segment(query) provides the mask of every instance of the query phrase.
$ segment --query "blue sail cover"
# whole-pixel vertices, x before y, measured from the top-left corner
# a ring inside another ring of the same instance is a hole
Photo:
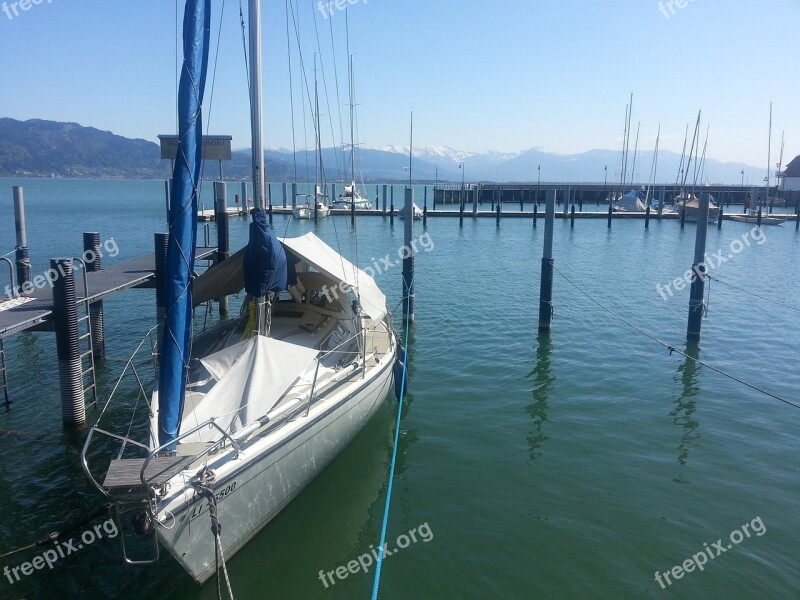
[[[208,66],[208,55],[210,32],[211,0],[187,0],[183,25],[183,41],[184,59],[178,95],[179,147],[174,165],[172,183],[165,287],[166,319],[164,328],[159,378],[159,411],[158,432],[159,444],[166,444],[177,437],[183,407],[191,338],[191,313],[192,309],[190,279],[195,260],[197,197],[202,165],[202,104]],[[174,444],[167,449],[175,450]]]
[[[286,254],[282,245],[269,227],[267,213],[263,208],[257,208],[252,211],[252,221],[249,228],[249,238],[243,259],[245,287],[247,294],[254,297],[263,297],[268,292],[278,292],[287,289],[287,283],[288,275]]]

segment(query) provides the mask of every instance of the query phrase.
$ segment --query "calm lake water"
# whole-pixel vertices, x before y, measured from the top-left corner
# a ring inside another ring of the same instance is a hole
[[[416,261],[416,323],[410,339],[410,389],[404,404],[387,546],[412,529],[428,533],[384,561],[379,597],[392,599],[577,598],[799,598],[800,594],[800,439],[800,411],[669,351],[608,313],[556,273],[554,322],[551,337],[537,337],[539,278],[544,227],[521,219],[473,219],[437,218],[415,226],[415,237],[429,236]],[[642,221],[580,220],[555,222],[555,267],[590,296],[645,331],[719,369],[795,403],[799,400],[800,237],[791,223],[754,232],[750,225],[728,222],[708,230],[708,250],[731,258],[712,271],[709,310],[698,347],[685,344],[689,289],[658,293],[691,267],[696,225],[654,221],[646,232]],[[378,545],[387,487],[397,401],[388,397],[381,411],[339,458],[228,564],[236,599],[350,599],[370,597],[374,569],[323,584],[318,572],[334,571]],[[104,501],[85,478],[78,462],[85,433],[62,431],[53,333],[22,333],[7,340],[13,410],[0,415],[0,553],[32,543],[42,535],[90,513]],[[154,232],[164,230],[163,181],[8,180],[0,185],[0,255],[14,249],[11,185],[24,184],[34,274],[46,270],[49,257],[79,254],[84,230],[115,239],[120,254],[105,264],[151,252]],[[198,587],[168,555],[153,567],[123,567],[117,540],[102,539],[14,583],[0,574],[1,599],[90,598],[215,599],[216,582]],[[108,360],[100,366],[101,386],[106,394],[129,355],[155,318],[153,291],[131,291],[105,302]],[[403,242],[402,221],[361,217],[356,237],[346,217],[334,217],[318,224],[316,233],[363,267],[399,250]],[[375,276],[394,307],[401,296],[401,269],[397,267]],[[273,226],[280,234],[297,235],[315,227],[277,215]],[[246,220],[231,220],[233,248],[246,240]],[[32,560],[40,549],[0,560],[0,569]],[[705,552],[706,564],[674,575],[673,568]]]

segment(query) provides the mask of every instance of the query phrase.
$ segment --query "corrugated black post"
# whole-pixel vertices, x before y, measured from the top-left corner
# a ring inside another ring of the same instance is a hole
[[[689,313],[687,331],[687,339],[696,340],[700,338],[702,322],[705,307],[704,300],[704,288],[706,269],[704,259],[706,248],[706,241],[708,225],[709,203],[709,196],[705,194],[700,196],[694,259],[692,270],[693,272],[690,296]]]
[[[651,208],[649,204],[646,206],[645,219],[645,229],[649,229],[649,224],[650,212]]]
[[[217,251],[215,259],[215,265],[228,258],[230,253],[229,242],[229,221],[227,211],[227,190],[225,182],[214,182],[214,197],[216,217],[217,237]],[[228,297],[224,296],[217,299],[219,303],[219,313],[221,317],[227,317],[229,312]],[[270,216],[273,209],[270,204]]]
[[[167,251],[169,240],[169,233],[156,233],[154,237],[155,263],[154,276],[155,274],[156,308],[157,334],[158,354],[161,355],[161,346],[163,342],[163,331],[166,312],[166,271]]]
[[[553,251],[553,239],[556,190],[547,190],[546,195],[546,207],[545,230],[543,256],[541,265],[539,320],[538,331],[547,331],[551,329],[553,313],[552,290],[554,266]]]
[[[609,205],[608,212],[607,227],[611,229],[612,219],[612,212],[613,210],[611,205]]]
[[[70,426],[78,426],[85,423],[85,409],[79,334],[77,319],[77,301],[72,258],[52,259],[50,263],[51,269],[60,275],[55,279],[53,286],[53,319],[56,336],[63,424]]]
[[[104,310],[103,301],[99,300],[90,304],[89,313],[91,324],[92,345],[94,357],[101,359],[105,357]],[[97,232],[83,232],[83,242],[84,252],[83,259],[86,265],[87,272],[96,272],[102,270],[100,246],[100,234]]]
[[[414,322],[414,254],[410,251],[413,232],[413,190],[409,187],[405,191],[404,222],[404,233],[405,251],[403,259],[403,315],[412,322]]]
[[[760,208],[758,209],[757,218],[757,227],[760,227],[762,222],[762,208]]]
[[[682,230],[685,226],[686,210],[685,204],[682,208],[681,212],[680,221],[680,226]]]
[[[501,207],[499,203],[496,208],[496,226],[499,227],[500,225]]]
[[[722,225],[723,217],[723,207],[722,203],[720,203],[719,208],[718,220],[717,225],[718,230],[721,229]]]
[[[575,204],[573,203],[571,207],[570,222],[570,227],[574,229],[575,217]]]
[[[16,241],[15,257],[16,261],[16,276],[18,289],[22,289],[25,284],[29,284],[31,279],[31,266],[27,242],[26,225],[23,188],[20,186],[13,186],[13,193],[14,209],[15,219]]]

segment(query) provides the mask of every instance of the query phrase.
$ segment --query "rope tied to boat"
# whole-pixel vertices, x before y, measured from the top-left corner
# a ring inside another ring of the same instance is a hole
[[[219,600],[222,600],[222,594],[220,572],[221,569],[225,579],[228,595],[231,600],[234,600],[232,589],[220,537],[222,527],[219,521],[217,499],[210,485],[216,479],[213,471],[204,466],[197,476],[197,481],[193,485],[201,497],[205,497],[208,501],[208,506],[211,523],[211,531],[214,537],[215,545],[215,556],[217,576],[217,593]]]

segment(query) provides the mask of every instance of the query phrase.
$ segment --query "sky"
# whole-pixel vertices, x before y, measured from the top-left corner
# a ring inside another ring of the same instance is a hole
[[[319,54],[318,79],[323,146],[349,142],[347,44],[353,57],[358,143],[373,148],[388,145],[408,145],[410,111],[414,110],[414,146],[445,146],[469,152],[517,152],[534,147],[562,154],[621,147],[626,106],[633,92],[633,137],[641,121],[640,149],[652,149],[661,124],[660,148],[681,153],[687,122],[693,129],[698,110],[702,110],[702,132],[709,128],[708,157],[766,168],[770,101],[773,105],[771,164],[777,163],[782,132],[786,136],[784,163],[800,153],[800,80],[796,73],[800,0],[604,0],[350,0],[346,12],[319,0],[263,0],[265,137],[267,147],[301,148],[313,145],[312,114],[306,89],[313,97],[315,52]],[[156,141],[158,134],[175,133],[178,38],[183,0],[32,0],[23,11],[18,0],[0,0],[0,116],[70,121],[131,137]],[[250,147],[246,72],[238,0],[213,0],[211,71],[204,109],[208,133],[232,135],[234,148]],[[291,34],[287,37],[286,6],[290,7]]]

